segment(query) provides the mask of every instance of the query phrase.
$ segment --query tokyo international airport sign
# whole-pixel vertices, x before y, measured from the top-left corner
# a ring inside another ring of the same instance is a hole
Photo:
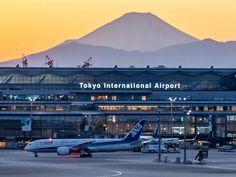
[[[155,83],[137,83],[133,82],[129,83],[105,83],[107,82],[99,83],[81,82],[79,84],[80,89],[87,89],[91,90],[104,89],[112,89],[110,90],[116,89],[120,89],[118,90],[125,89],[123,90],[132,89],[148,89],[165,90],[176,90],[181,89],[181,84],[179,83],[161,83],[163,82]]]

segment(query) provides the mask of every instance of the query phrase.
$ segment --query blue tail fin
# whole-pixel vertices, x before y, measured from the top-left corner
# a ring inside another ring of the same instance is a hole
[[[159,130],[159,119],[156,123],[156,126],[153,132],[152,138],[153,137],[155,140],[157,138]]]
[[[144,125],[146,121],[147,120],[140,120],[133,128],[123,139],[123,141],[129,141],[127,142],[137,141],[139,138],[144,127]]]

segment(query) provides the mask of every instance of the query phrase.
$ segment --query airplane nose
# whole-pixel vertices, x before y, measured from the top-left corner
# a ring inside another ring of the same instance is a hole
[[[29,151],[29,145],[26,145],[24,149],[25,151]]]

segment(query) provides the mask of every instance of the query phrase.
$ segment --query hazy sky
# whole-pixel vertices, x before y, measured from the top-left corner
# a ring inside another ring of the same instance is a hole
[[[236,40],[236,0],[0,0],[0,60],[4,60],[21,57],[23,53],[27,55],[33,53],[47,49],[56,45],[68,39],[78,38],[114,19],[119,17],[128,12],[150,12],[158,16],[170,24],[191,35],[200,39],[207,38],[211,38],[220,41]]]

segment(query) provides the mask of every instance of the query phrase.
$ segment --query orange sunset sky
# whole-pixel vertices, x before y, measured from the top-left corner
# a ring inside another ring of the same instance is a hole
[[[236,40],[236,0],[0,0],[0,61],[21,57],[23,53],[27,55],[47,49],[61,43],[67,39],[79,38],[110,21],[123,15],[128,12],[150,12],[158,16],[170,24],[191,35],[200,39],[211,38],[220,41]]]

